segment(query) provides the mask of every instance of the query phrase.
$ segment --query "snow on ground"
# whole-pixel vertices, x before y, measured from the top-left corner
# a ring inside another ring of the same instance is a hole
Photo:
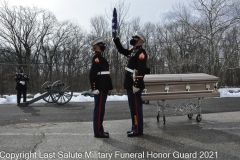
[[[240,88],[229,88],[225,87],[227,88],[222,88],[218,89],[219,94],[220,92],[220,97],[240,97]],[[69,101],[72,102],[93,102],[94,100],[94,98],[88,96],[86,97],[80,94],[82,93],[78,92],[74,92],[71,100]],[[6,98],[0,98],[0,104],[16,104],[16,95],[4,95],[2,96]],[[108,95],[107,101],[125,101],[127,100],[127,96],[125,95],[120,96],[116,95],[110,95],[109,97]],[[37,103],[47,103],[43,100],[38,100],[40,101],[34,102]],[[39,92],[38,94],[34,95],[34,98],[40,96]],[[28,98],[27,101],[31,100],[33,98]]]

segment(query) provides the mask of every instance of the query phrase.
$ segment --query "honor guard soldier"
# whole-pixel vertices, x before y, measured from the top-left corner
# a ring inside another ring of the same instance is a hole
[[[119,52],[128,58],[125,68],[124,88],[127,90],[128,100],[130,111],[131,112],[132,124],[131,130],[127,132],[128,136],[129,137],[141,135],[143,134],[143,119],[142,102],[142,98],[141,98],[143,90],[145,87],[143,79],[145,74],[146,69],[147,55],[145,51],[142,47],[145,40],[144,36],[141,32],[137,31],[130,41],[130,44],[134,47],[131,49],[125,49],[122,45],[119,38],[118,37],[114,39],[113,40]]]
[[[16,83],[17,97],[17,106],[21,105],[20,104],[21,99],[21,95],[23,95],[23,102],[26,102],[27,86],[27,82],[29,82],[29,76],[25,73],[24,72],[23,67],[18,67],[18,73],[16,73],[15,78]]]
[[[92,65],[90,71],[90,75],[89,75],[91,87],[92,90],[94,95],[94,100],[95,106],[93,114],[93,122],[94,136],[97,138],[109,138],[109,134],[108,132],[104,132],[103,124],[105,109],[105,105],[108,93],[108,91],[113,89],[112,82],[110,75],[110,69],[108,61],[103,57],[102,53],[104,52],[105,48],[105,44],[103,40],[104,39],[100,37],[96,39],[91,43],[91,49],[94,53],[94,55],[92,59]]]

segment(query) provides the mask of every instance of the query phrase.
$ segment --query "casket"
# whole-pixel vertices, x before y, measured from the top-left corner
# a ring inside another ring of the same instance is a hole
[[[217,90],[217,85],[219,81],[219,78],[215,76],[203,73],[193,73],[189,74],[153,74],[145,75],[144,80],[145,85],[145,89],[142,95],[142,99],[145,101],[150,100],[163,100],[184,99],[198,98],[213,97],[220,97],[220,93]]]
[[[208,97],[220,97],[220,93],[217,90],[217,86],[219,81],[218,77],[203,73],[193,73],[189,74],[153,74],[145,75],[144,79],[145,87],[143,94],[142,92],[142,97],[143,101],[157,100],[157,104],[159,108],[157,116],[157,119],[159,122],[160,112],[162,112],[164,125],[166,120],[165,117],[165,112],[173,111],[175,115],[182,114],[188,114],[188,119],[192,119],[194,113],[198,113],[196,119],[199,123],[202,119],[201,112],[201,99]],[[181,103],[180,105],[170,105],[164,100],[172,100],[175,99],[189,99],[189,103],[185,104]],[[192,98],[198,98],[198,104],[193,104],[191,101]],[[161,105],[160,100],[162,103]]]

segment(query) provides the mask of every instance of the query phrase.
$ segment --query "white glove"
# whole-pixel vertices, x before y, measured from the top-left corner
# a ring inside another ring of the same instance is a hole
[[[20,81],[19,83],[23,85],[25,85],[25,81]]]
[[[133,93],[135,93],[139,91],[140,89],[133,86]]]
[[[93,90],[93,92],[92,90],[93,94],[98,95],[99,94],[99,90]]]

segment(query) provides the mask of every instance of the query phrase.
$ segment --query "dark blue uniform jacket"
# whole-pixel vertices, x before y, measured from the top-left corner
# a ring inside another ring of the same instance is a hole
[[[139,47],[133,48],[129,50],[122,47],[120,40],[117,38],[113,40],[119,52],[125,56],[128,57],[128,60],[125,67],[126,67],[132,70],[137,70],[137,73],[134,78],[136,79],[134,81],[133,78],[133,73],[129,72],[130,71],[125,71],[124,86],[125,89],[132,89],[133,84],[136,88],[144,89],[145,87],[143,79],[145,75],[146,71],[146,67],[147,57],[146,51],[141,47]]]
[[[92,65],[90,71],[89,80],[90,78],[91,89],[93,90],[106,91],[111,90],[113,89],[112,82],[110,75],[111,74],[106,74],[98,75],[98,73],[101,73],[103,71],[110,71],[109,64],[107,60],[103,57],[101,53],[96,52],[92,59]]]

